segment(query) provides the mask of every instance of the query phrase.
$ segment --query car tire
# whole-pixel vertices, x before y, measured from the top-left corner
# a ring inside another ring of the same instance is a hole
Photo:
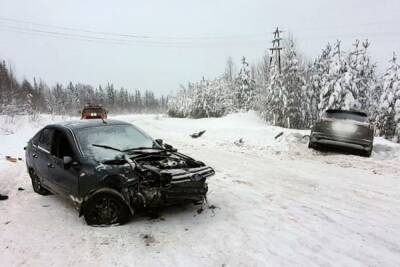
[[[126,223],[129,219],[131,214],[129,209],[122,199],[118,196],[114,194],[102,192],[103,193],[98,193],[91,197],[85,204],[83,209],[83,213],[85,220],[88,225],[96,226],[107,225],[122,224]]]
[[[36,173],[35,172],[33,168],[30,168],[29,170],[29,174],[31,179],[32,185],[33,190],[38,194],[45,196],[46,195],[51,195],[51,192],[50,192],[46,189],[42,187],[40,179]]]
[[[313,142],[309,141],[308,146],[308,148],[312,149],[316,149],[316,144]]]
[[[372,153],[372,149],[370,150],[363,151],[361,155],[364,157],[370,157]]]

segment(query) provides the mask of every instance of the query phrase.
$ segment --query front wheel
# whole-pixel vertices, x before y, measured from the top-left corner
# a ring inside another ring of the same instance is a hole
[[[98,193],[89,199],[86,203],[84,208],[83,213],[85,220],[88,225],[104,225],[123,224],[128,221],[130,216],[130,212],[127,206],[118,196],[108,193]]]

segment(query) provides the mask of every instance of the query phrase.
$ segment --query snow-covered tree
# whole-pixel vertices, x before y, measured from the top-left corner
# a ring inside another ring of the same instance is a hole
[[[302,108],[304,102],[305,90],[304,86],[305,84],[305,72],[299,61],[295,46],[294,40],[290,38],[285,43],[285,45],[282,51],[282,68],[280,72],[279,68],[279,64],[276,59],[271,61],[267,84],[261,91],[257,108],[261,113],[262,116],[269,122],[274,125],[285,127],[302,128],[304,124],[304,114]]]
[[[376,88],[376,79],[375,66],[371,61],[370,57],[367,52],[367,50],[370,44],[367,40],[363,42],[356,40],[353,50],[346,55],[340,48],[340,41],[337,42],[331,54],[328,54],[328,62],[326,62],[328,69],[325,69],[321,86],[319,109],[321,113],[330,108],[359,110],[368,111],[372,104],[371,99],[371,94]]]
[[[300,128],[304,127],[305,122],[304,121],[305,114],[303,108],[304,107],[303,103],[305,103],[309,100],[304,98],[307,97],[305,90],[305,86],[304,69],[301,67],[298,59],[294,41],[292,38],[286,40],[284,52],[284,56],[282,72],[283,78],[283,83],[286,96],[286,105],[282,107],[284,110],[284,116],[286,120],[285,127],[292,128]]]
[[[376,86],[376,77],[375,70],[376,66],[372,63],[367,51],[367,50],[370,45],[368,39],[361,43],[359,40],[356,40],[353,50],[349,53],[347,60],[347,68],[344,77],[343,87],[344,95],[344,109],[353,109],[367,111],[371,106],[370,98],[374,89]]]
[[[394,139],[395,141],[400,142],[400,66],[398,62],[395,54],[390,62],[390,66],[385,73],[383,79],[383,90],[380,102],[380,114],[377,121],[380,134],[390,139]]]
[[[286,122],[285,115],[285,110],[287,103],[287,92],[284,86],[283,81],[283,75],[280,73],[277,65],[273,64],[270,71],[270,80],[267,87],[263,90],[263,94],[260,98],[261,100],[259,105],[262,117],[273,125],[284,126]]]
[[[327,67],[322,69],[322,76],[320,85],[321,85],[319,104],[319,111],[320,115],[326,110],[332,108],[341,108],[343,103],[341,80],[342,82],[343,75],[346,71],[346,63],[344,59],[343,51],[341,49],[341,42],[337,41],[333,49],[331,51],[329,44],[323,52],[324,62]]]
[[[242,65],[237,78],[235,80],[234,103],[235,108],[238,110],[242,110],[247,111],[253,107],[255,97],[255,93],[256,87],[254,79],[251,74],[251,70],[248,62],[244,56],[242,59]]]

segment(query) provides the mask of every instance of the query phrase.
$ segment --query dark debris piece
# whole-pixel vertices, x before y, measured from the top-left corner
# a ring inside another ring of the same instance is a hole
[[[1,195],[0,193],[0,200],[7,200],[8,198],[8,196],[6,195]]]
[[[275,136],[274,139],[276,139],[283,135],[284,132],[281,132]]]
[[[198,138],[202,136],[206,131],[207,130],[202,130],[204,131],[199,131],[201,132],[191,134],[190,137],[194,138]]]
[[[21,187],[18,187],[18,191],[24,191],[25,189]]]
[[[218,207],[214,205],[211,205],[207,207],[212,210],[219,208]]]

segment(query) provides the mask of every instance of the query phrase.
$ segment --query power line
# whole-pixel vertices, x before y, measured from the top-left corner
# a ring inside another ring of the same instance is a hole
[[[125,45],[132,46],[159,47],[203,47],[211,45],[236,46],[234,45],[263,45],[263,42],[252,43],[248,41],[244,42],[216,43],[213,44],[207,43],[179,42],[181,43],[173,42],[168,42],[146,41],[120,39],[116,39],[97,37],[83,35],[41,30],[18,27],[9,26],[5,25],[0,25],[0,31],[11,32],[13,33],[26,34],[33,36],[49,37],[57,39],[61,39],[83,41],[94,43],[109,44]]]
[[[170,36],[158,37],[147,35],[125,34],[101,31],[96,31],[60,26],[51,25],[14,19],[0,17],[0,31],[11,32],[21,34],[28,34],[32,36],[38,36],[81,41],[96,43],[140,46],[155,47],[202,47],[216,45],[232,46],[241,45],[263,45],[268,37],[264,34],[259,39],[251,39],[249,36],[256,36],[250,35],[246,38],[242,35],[242,40],[230,40],[225,38],[237,38],[240,36],[188,37],[172,37]],[[376,35],[383,36],[389,35],[393,37],[399,36],[399,33],[389,32],[379,32],[375,33],[362,33],[338,34],[334,35],[327,34],[318,36],[314,34],[311,38],[304,38],[304,34],[302,39],[336,38],[356,37],[362,35],[372,36]],[[274,37],[273,44],[277,43],[279,48],[281,38]],[[53,28],[59,30],[50,30],[47,28]],[[7,25],[11,23],[13,25]],[[16,24],[20,26],[15,26]]]
[[[4,21],[9,22],[21,24],[34,25],[43,27],[60,29],[65,30],[78,32],[82,32],[90,34],[99,35],[105,35],[119,37],[141,39],[156,39],[179,40],[211,40],[228,39],[247,38],[265,36],[265,34],[259,34],[237,35],[232,35],[210,36],[159,36],[145,35],[125,33],[118,33],[102,31],[95,31],[86,29],[82,29],[70,27],[53,25],[41,23],[27,21],[15,19],[0,17],[0,21]]]

